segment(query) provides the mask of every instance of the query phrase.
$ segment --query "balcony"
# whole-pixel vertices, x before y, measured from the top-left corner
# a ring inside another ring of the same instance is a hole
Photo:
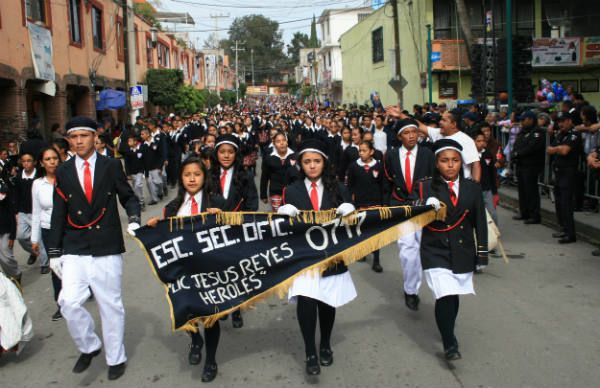
[[[432,57],[439,57],[439,59],[432,62],[432,69],[435,71],[445,71],[468,70],[470,69],[466,46],[463,40],[457,40],[432,40]]]

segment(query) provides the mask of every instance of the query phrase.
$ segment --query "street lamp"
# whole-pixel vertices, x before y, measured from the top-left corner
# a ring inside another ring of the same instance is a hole
[[[153,48],[154,48],[157,46],[158,36],[158,29],[154,26],[153,25],[150,29],[151,33],[151,40]]]

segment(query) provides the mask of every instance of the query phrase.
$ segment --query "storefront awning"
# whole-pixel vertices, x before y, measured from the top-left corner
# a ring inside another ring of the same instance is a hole
[[[96,102],[96,110],[114,109],[118,109],[122,108],[126,106],[126,94],[125,92],[112,89],[105,89],[100,91],[99,98]]]

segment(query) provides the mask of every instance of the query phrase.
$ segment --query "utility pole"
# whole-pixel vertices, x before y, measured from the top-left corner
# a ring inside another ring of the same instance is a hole
[[[512,32],[512,0],[507,0],[506,3],[506,61],[507,81],[506,83],[508,95],[508,110],[509,116],[512,112],[513,108],[513,55]]]
[[[122,8],[123,20],[121,33],[124,43],[124,65],[125,73],[126,93],[129,94],[129,87],[137,84],[136,64],[135,39],[135,33],[133,9],[133,0],[122,0]],[[133,124],[138,114],[138,110],[130,110],[130,123]]]
[[[219,75],[220,75],[218,58],[220,53],[220,47],[219,34],[218,23],[219,19],[224,19],[229,18],[229,14],[210,14],[209,16],[215,20],[215,35],[217,55],[217,60],[215,61],[216,69],[216,92],[220,97],[219,82]]]
[[[427,30],[427,60],[428,82],[428,98],[429,104],[432,104],[432,86],[433,82],[432,77],[432,34],[432,28],[431,24],[426,24]]]
[[[395,77],[398,82],[402,81],[401,68],[400,46],[399,43],[399,25],[398,4],[398,0],[390,0],[393,12],[393,23],[394,37],[395,71]],[[400,86],[396,89],[397,95],[398,103],[401,108],[403,108],[403,95],[402,86]]]
[[[239,102],[239,85],[238,64],[238,51],[244,51],[246,50],[242,48],[238,48],[238,44],[240,43],[244,43],[246,42],[241,42],[237,40],[235,40],[235,50],[234,48],[235,54],[235,67],[236,87],[236,104],[238,100]]]
[[[251,60],[252,82],[252,86],[255,86],[254,67],[254,59],[253,52],[254,54],[254,49],[251,49]]]

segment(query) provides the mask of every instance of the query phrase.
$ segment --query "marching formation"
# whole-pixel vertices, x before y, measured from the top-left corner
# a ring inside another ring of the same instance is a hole
[[[426,204],[437,210],[446,205],[448,218],[402,236],[397,242],[403,277],[406,308],[419,310],[419,291],[424,277],[435,298],[435,316],[447,361],[462,358],[454,329],[461,295],[474,294],[473,274],[488,265],[486,208],[493,211],[498,201],[487,206],[496,193],[496,171],[485,161],[487,139],[480,130],[470,136],[461,131],[461,112],[437,109],[428,116],[410,114],[394,106],[384,109],[340,109],[304,105],[288,100],[248,100],[238,106],[219,108],[204,114],[139,117],[134,125],[112,132],[90,118],[74,117],[65,127],[64,138],[57,138],[51,147],[44,146],[34,152],[21,149],[18,161],[2,149],[3,185],[1,206],[3,227],[1,264],[4,272],[19,282],[22,276],[11,249],[15,237],[31,254],[30,265],[39,259],[42,275],[52,270],[52,283],[59,308],[52,319],[64,319],[80,355],[72,372],[83,373],[104,347],[109,380],[117,379],[126,371],[127,357],[124,344],[125,312],[121,296],[122,256],[125,250],[117,202],[125,209],[129,223],[127,230],[133,236],[142,223],[141,213],[149,207],[161,204],[163,217],[148,219],[145,223],[152,228],[163,218],[207,213],[257,211],[260,200],[278,214],[294,216],[303,210],[335,210],[340,217],[368,207]],[[307,375],[317,375],[335,362],[331,344],[337,309],[358,296],[348,267],[340,263],[320,272],[302,274],[293,280],[287,296],[295,304],[300,333],[304,341]],[[205,350],[202,382],[214,381],[218,373],[217,352],[221,333],[219,321],[211,327],[190,329],[189,364],[200,364]],[[83,303],[94,297],[101,316],[102,342],[95,331],[95,322]],[[243,328],[244,320],[239,310],[230,314],[233,328]],[[384,269],[376,250],[370,267],[379,274]],[[177,190],[174,198],[167,202],[170,190]]]

